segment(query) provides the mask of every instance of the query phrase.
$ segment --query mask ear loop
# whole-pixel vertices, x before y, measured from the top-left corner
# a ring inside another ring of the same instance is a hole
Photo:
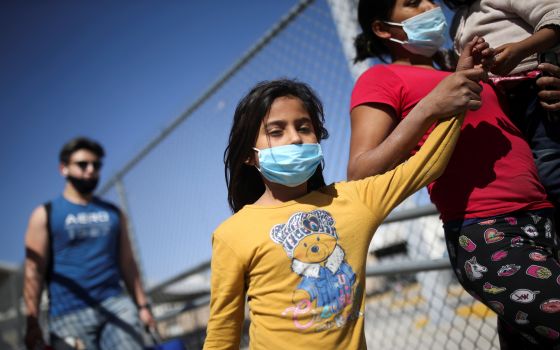
[[[277,162],[274,151],[272,149],[275,147],[271,147],[264,150],[270,150],[269,153],[270,151],[270,155],[275,162]],[[256,151],[257,151],[257,154],[260,155],[260,152],[263,150],[258,149],[255,147],[252,148]],[[284,147],[282,146],[277,146],[280,147]],[[289,145],[284,145],[287,146]]]
[[[324,170],[325,166],[325,159],[322,153],[322,147],[320,143],[321,142],[317,142],[317,144],[321,152],[322,157],[320,165],[322,170]]]
[[[261,150],[257,149],[259,148],[253,147],[252,149],[257,152],[257,159],[260,157],[258,157],[259,155]],[[260,173],[262,174],[261,168],[257,167],[257,163],[256,160],[254,165],[253,165],[259,172]]]
[[[402,41],[394,38],[390,38],[387,40],[394,42],[395,42],[402,45],[408,43],[408,41]]]
[[[384,21],[382,22],[390,25],[403,27],[404,25],[401,23],[386,21]]]
[[[383,23],[390,25],[402,27],[404,28],[404,25],[401,23],[392,22],[388,21],[383,21]],[[402,41],[391,37],[391,38],[387,39],[390,41],[395,42],[402,45],[407,43],[407,41]]]
[[[325,168],[325,160],[324,155],[321,160],[320,167],[322,172]],[[317,142],[317,145],[321,148],[321,145],[320,142]],[[321,149],[321,153],[322,153],[322,149]]]

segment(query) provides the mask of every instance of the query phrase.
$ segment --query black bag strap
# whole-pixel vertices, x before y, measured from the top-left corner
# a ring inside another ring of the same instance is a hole
[[[47,217],[46,226],[48,237],[48,244],[49,258],[46,264],[46,274],[45,279],[48,284],[52,273],[53,249],[53,236],[51,222],[52,202],[50,201],[43,204],[46,212]]]

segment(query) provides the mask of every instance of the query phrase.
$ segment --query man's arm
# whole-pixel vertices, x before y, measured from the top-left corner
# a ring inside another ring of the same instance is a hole
[[[28,349],[34,348],[43,342],[42,333],[39,324],[38,319],[40,311],[40,303],[45,277],[47,265],[49,258],[49,241],[47,225],[47,213],[43,205],[34,210],[30,217],[27,230],[25,237],[25,250],[24,285],[23,295],[26,308],[27,328],[25,338],[25,342]]]
[[[126,286],[129,292],[133,297],[139,309],[139,316],[143,323],[151,327],[155,327],[155,322],[152,313],[148,306],[148,300],[144,292],[137,264],[134,257],[128,232],[127,218],[121,214],[121,226],[119,261],[121,273]]]

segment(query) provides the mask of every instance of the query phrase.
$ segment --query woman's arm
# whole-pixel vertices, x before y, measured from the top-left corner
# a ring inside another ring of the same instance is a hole
[[[474,37],[465,47],[459,61],[457,70],[461,70],[445,78],[425,97],[415,106],[406,118],[399,122],[400,117],[396,115],[394,110],[391,106],[381,103],[362,104],[352,109],[351,114],[351,135],[350,154],[347,172],[349,180],[354,180],[382,173],[393,168],[409,156],[414,147],[433,123],[439,119],[462,113],[468,109],[473,110],[479,109],[481,105],[480,93],[482,88],[477,81],[485,79],[485,72],[481,69],[474,70],[470,69],[479,63],[484,64],[492,59],[493,52],[482,38]]]
[[[417,104],[407,117],[399,123],[391,107],[383,104],[370,104],[357,106],[351,111],[352,130],[349,163],[348,168],[348,178],[354,180],[382,173],[392,168],[410,156],[411,151],[431,125],[438,119],[463,112],[469,109],[476,109],[480,108],[481,103],[479,94],[483,88],[472,79],[480,79],[484,75],[482,69],[459,72],[447,77],[428,95]]]
[[[439,122],[418,152],[396,168],[378,176],[370,177],[355,184],[361,200],[381,221],[400,203],[407,197],[436,179],[443,173],[450,159],[459,136],[464,114]],[[482,77],[485,73],[482,68],[478,68],[463,72],[468,79],[476,81]]]
[[[440,121],[418,152],[396,168],[381,175],[364,179],[365,188],[359,191],[362,195],[365,203],[381,221],[399,204],[410,195],[437,179],[444,171],[451,157],[460,133],[460,129],[464,118],[464,114]]]
[[[392,108],[387,105],[380,103],[373,103],[358,106],[353,109],[351,113],[351,131],[350,154],[347,172],[348,177],[350,180],[363,178],[371,174],[379,174],[393,168],[401,162],[407,151],[399,152],[395,149],[395,156],[392,160],[389,153],[385,150],[379,150],[380,146],[398,124],[397,118]],[[411,142],[418,141],[416,138],[412,138]]]

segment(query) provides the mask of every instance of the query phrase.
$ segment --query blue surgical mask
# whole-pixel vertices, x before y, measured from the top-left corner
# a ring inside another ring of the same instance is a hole
[[[391,25],[402,26],[409,40],[405,41],[401,41],[393,38],[388,39],[401,45],[409,52],[427,57],[431,57],[441,48],[445,41],[445,34],[447,30],[447,23],[443,12],[440,7],[433,9],[412,17],[400,23],[390,22],[384,22]]]
[[[272,182],[284,185],[290,187],[295,187],[304,183],[312,176],[323,159],[321,147],[318,143],[313,144],[293,144],[269,148],[260,150],[254,147],[258,154],[260,169],[257,168],[265,178]]]

